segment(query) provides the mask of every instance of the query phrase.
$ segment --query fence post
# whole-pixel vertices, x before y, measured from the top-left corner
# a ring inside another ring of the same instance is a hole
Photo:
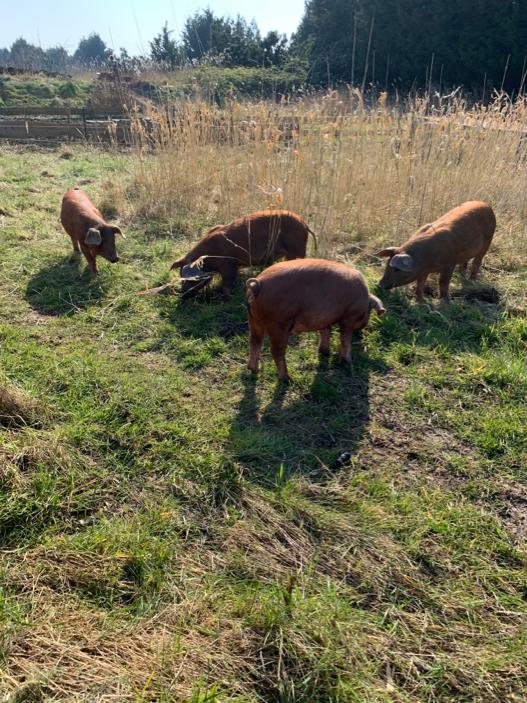
[[[87,134],[87,130],[86,115],[85,107],[83,107],[82,110],[83,126],[84,130],[84,134],[86,141],[88,136]]]

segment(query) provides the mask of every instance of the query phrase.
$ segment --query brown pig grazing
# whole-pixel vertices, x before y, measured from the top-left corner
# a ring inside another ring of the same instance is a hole
[[[212,278],[215,273],[220,273],[222,281],[222,290],[225,298],[229,298],[240,267],[267,264],[284,257],[288,260],[305,257],[308,235],[315,236],[306,223],[298,214],[285,210],[262,210],[240,218],[226,225],[218,225],[209,230],[195,246],[184,256],[173,263],[172,269],[181,268],[182,279],[191,278],[182,282],[182,293],[188,297]],[[197,286],[194,271],[198,259],[201,259],[201,266],[211,275],[202,278],[202,284]]]
[[[250,353],[248,367],[252,372],[257,373],[261,348],[265,334],[270,336],[271,350],[281,381],[289,381],[285,356],[289,334],[309,331],[320,331],[319,353],[329,354],[330,329],[333,324],[339,323],[341,340],[340,358],[351,363],[351,339],[353,331],[366,327],[372,308],[381,316],[385,311],[381,301],[369,293],[365,279],[359,271],[342,263],[319,259],[304,259],[277,263],[263,271],[258,277],[249,279],[246,283],[250,337]]]
[[[496,226],[496,218],[490,205],[482,201],[471,201],[458,206],[435,221],[422,227],[400,247],[389,247],[378,252],[376,256],[389,257],[385,272],[379,283],[380,288],[389,289],[416,281],[416,294],[418,299],[422,300],[428,275],[436,272],[440,274],[439,281],[440,299],[449,302],[449,282],[457,264],[463,273],[472,259],[470,278],[475,280],[485,254],[491,243]]]
[[[76,187],[67,191],[63,197],[61,212],[61,222],[64,228],[71,238],[74,252],[82,251],[87,261],[88,267],[93,275],[97,276],[96,256],[102,256],[112,263],[119,262],[115,246],[115,233],[124,236],[118,227],[107,224],[100,212],[91,201],[86,193]]]

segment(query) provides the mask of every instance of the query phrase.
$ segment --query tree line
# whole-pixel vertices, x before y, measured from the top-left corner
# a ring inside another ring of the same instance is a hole
[[[130,56],[126,50],[111,52],[97,33],[83,38],[72,55],[59,46],[44,50],[19,37],[9,49],[0,49],[0,64],[36,70],[63,72],[75,66],[101,67],[110,61],[127,68],[141,67],[145,62],[152,62],[170,70],[189,65],[214,64],[219,66],[278,67],[302,76],[305,82],[317,86],[352,84],[367,89],[373,87],[383,90],[424,89],[447,90],[460,85],[472,92],[499,89],[516,92],[525,89],[527,64],[527,0],[306,0],[304,14],[296,32],[289,38],[275,30],[262,35],[256,25],[239,16],[235,18],[218,16],[209,9],[202,10],[187,18],[180,36],[175,36],[166,23],[150,42],[148,56]]]

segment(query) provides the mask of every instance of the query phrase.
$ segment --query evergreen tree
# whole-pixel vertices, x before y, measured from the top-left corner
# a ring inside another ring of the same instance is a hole
[[[172,70],[183,60],[183,52],[176,42],[169,37],[173,33],[168,30],[168,23],[165,23],[160,33],[150,43],[150,53],[151,57],[155,62],[169,65]]]
[[[51,47],[45,51],[44,64],[45,70],[53,72],[63,73],[66,72],[69,57],[67,52],[61,45],[56,47]]]
[[[28,43],[24,38],[18,38],[12,45],[10,49],[10,62],[14,67],[30,70],[39,70],[43,68],[44,58],[44,53],[41,48]]]
[[[82,65],[95,66],[99,66],[105,62],[108,51],[106,45],[97,33],[92,33],[86,38],[80,40],[78,47],[73,56],[74,61]]]
[[[485,79],[489,86],[500,87],[502,83],[510,91],[519,89],[527,48],[527,0],[397,0],[307,0],[304,15],[293,41],[293,51],[309,60],[312,79],[319,83],[343,81],[361,85],[373,82],[384,87],[385,83],[409,89],[412,85],[422,88],[441,82],[443,86],[463,85],[468,89],[479,89]]]
[[[287,39],[276,32],[271,32],[263,39],[255,23],[249,23],[242,17],[238,15],[235,19],[215,16],[210,8],[196,13],[186,20],[182,34],[183,48],[187,57],[192,60],[215,57],[225,66],[254,66],[277,65],[283,63],[287,54]]]
[[[288,54],[288,41],[286,35],[281,35],[274,31],[269,31],[267,35],[260,42],[262,53],[262,64],[265,66],[280,66],[284,64]]]

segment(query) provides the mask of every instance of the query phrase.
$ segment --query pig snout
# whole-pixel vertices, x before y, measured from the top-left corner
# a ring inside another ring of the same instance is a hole
[[[419,271],[417,269],[408,271],[394,268],[389,262],[387,268],[377,285],[382,289],[388,290],[409,284],[418,278]]]
[[[113,263],[117,263],[119,261],[119,257],[117,256],[113,256],[115,257],[110,258],[110,262]]]

